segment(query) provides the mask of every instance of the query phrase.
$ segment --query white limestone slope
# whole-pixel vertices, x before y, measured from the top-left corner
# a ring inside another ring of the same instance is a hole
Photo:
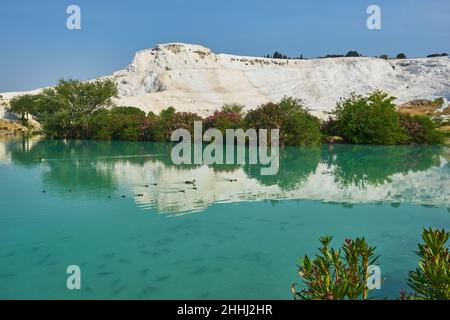
[[[448,57],[401,60],[385,60],[373,58],[345,58],[302,60],[283,60],[216,54],[201,46],[182,44],[167,44],[151,49],[138,52],[130,66],[124,70],[115,73],[113,77],[117,80],[120,90],[119,104],[137,106],[147,111],[158,111],[171,105],[180,110],[197,112],[206,114],[226,103],[239,103],[251,108],[269,101],[278,101],[286,95],[301,99],[316,114],[321,116],[333,109],[338,100],[352,93],[366,94],[378,89],[384,90],[398,98],[398,104],[419,98],[428,99],[443,97],[450,99],[450,61]]]
[[[205,115],[227,103],[240,103],[250,109],[269,101],[277,102],[286,95],[302,99],[307,107],[315,114],[322,117],[334,108],[337,101],[342,97],[346,97],[352,92],[366,94],[378,89],[384,90],[397,97],[399,104],[416,99],[430,99],[444,97],[450,100],[450,61],[448,57],[399,60],[385,60],[373,58],[344,58],[301,60],[283,60],[215,54],[205,47],[185,44],[167,44],[138,52],[130,65],[125,69],[114,73],[111,77],[117,81],[120,93],[118,104],[139,107],[146,111],[158,112],[164,108],[172,106],[181,111],[191,111]],[[3,94],[7,99],[17,94]]]

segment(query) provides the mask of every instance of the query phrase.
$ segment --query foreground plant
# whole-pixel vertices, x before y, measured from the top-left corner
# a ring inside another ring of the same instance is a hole
[[[292,287],[295,300],[348,300],[368,299],[369,290],[367,284],[370,276],[369,271],[369,266],[374,265],[379,256],[375,256],[375,247],[370,247],[364,238],[357,238],[356,240],[346,239],[341,249],[337,250],[329,247],[333,237],[328,236],[320,239],[322,246],[319,250],[321,254],[317,254],[315,259],[311,259],[306,255],[300,264],[298,272],[304,283],[305,288],[297,292],[295,283]]]
[[[431,229],[424,229],[422,237],[425,244],[419,244],[419,251],[416,253],[420,259],[418,269],[409,273],[408,285],[415,291],[414,295],[408,295],[403,291],[401,298],[405,300],[411,299],[428,300],[450,300],[450,257],[449,248],[446,244],[450,237],[450,233],[443,230],[435,230]]]

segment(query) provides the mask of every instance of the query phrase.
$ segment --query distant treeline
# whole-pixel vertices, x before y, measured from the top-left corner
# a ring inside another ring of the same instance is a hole
[[[353,57],[363,57],[365,56],[361,54],[356,51],[350,51],[346,54],[330,54],[323,56],[316,57],[316,59],[334,58]],[[300,59],[300,60],[304,59],[303,54],[298,57],[290,57],[277,51],[272,55],[269,54],[265,56],[265,58],[280,59],[289,59],[296,60]],[[436,54],[431,54],[426,57],[428,58],[441,57],[445,57],[449,55],[446,53],[439,54],[435,53]],[[393,57],[392,58],[393,59],[407,59],[407,57],[405,53],[400,53]],[[388,54],[384,54],[379,56],[375,56],[375,58],[386,59],[386,60],[391,59]]]
[[[444,139],[436,129],[436,125],[430,118],[423,116],[413,116],[397,113],[394,98],[383,92],[377,91],[366,97],[355,95],[338,102],[329,120],[324,122],[312,115],[300,100],[287,97],[277,103],[267,103],[245,113],[242,105],[225,105],[209,117],[203,118],[198,114],[190,112],[177,112],[172,106],[156,114],[152,112],[146,113],[140,109],[133,107],[114,106],[112,100],[118,93],[116,85],[112,80],[100,80],[93,82],[82,82],[74,80],[61,80],[56,87],[44,90],[41,94],[19,96],[11,100],[10,105],[11,111],[18,115],[24,124],[28,123],[29,114],[42,124],[44,132],[47,136],[55,138],[113,140],[170,141],[172,132],[181,128],[193,132],[194,121],[202,121],[204,130],[215,128],[223,132],[227,129],[280,129],[280,146],[289,146],[312,145],[331,140],[336,136],[349,143],[362,144],[440,144]]]

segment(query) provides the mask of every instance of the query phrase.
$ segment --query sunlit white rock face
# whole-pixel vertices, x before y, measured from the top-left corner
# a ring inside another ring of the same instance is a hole
[[[7,149],[5,144],[0,143],[0,164],[9,164],[11,160],[10,158],[10,154]]]
[[[181,110],[195,111],[199,113],[208,113],[226,103],[239,103],[251,108],[269,101],[278,101],[286,95],[301,99],[315,114],[322,116],[333,108],[340,97],[346,97],[352,93],[366,94],[378,89],[382,89],[397,97],[399,103],[421,98],[450,97],[450,62],[448,57],[405,60],[387,60],[371,58],[346,58],[303,60],[283,60],[216,54],[201,46],[181,44],[167,44],[137,53],[131,65],[127,68],[114,74],[121,92],[120,104],[138,106],[147,111],[158,111],[168,106],[173,106]]]
[[[215,203],[234,203],[246,201],[281,200],[314,200],[346,204],[375,203],[390,203],[395,204],[408,203],[441,207],[450,207],[450,168],[446,159],[440,158],[441,165],[429,169],[425,171],[392,174],[385,182],[378,184],[357,184],[343,185],[336,180],[333,174],[333,168],[321,163],[317,167],[308,177],[294,188],[284,189],[277,185],[264,185],[255,179],[249,178],[242,168],[230,173],[217,172],[206,166],[188,170],[181,170],[174,167],[169,168],[158,162],[148,162],[144,166],[131,164],[126,162],[119,162],[114,165],[113,171],[122,192],[133,195],[142,194],[134,197],[137,204],[144,208],[155,209],[160,213],[182,214],[203,211]],[[184,182],[196,179],[196,190]],[[156,182],[158,186],[143,187],[148,181]],[[237,182],[229,181],[237,178]]]
[[[179,110],[207,114],[227,103],[240,103],[250,109],[269,101],[277,102],[286,95],[301,99],[315,114],[324,118],[324,113],[333,109],[337,101],[353,92],[366,94],[378,89],[384,90],[398,98],[398,104],[420,98],[429,99],[444,97],[450,100],[450,61],[447,57],[400,60],[387,60],[372,58],[346,58],[299,60],[283,60],[216,54],[203,46],[176,43],[157,46],[153,49],[143,50],[137,53],[131,64],[125,69],[115,73],[111,76],[118,83],[120,98],[116,101],[120,105],[129,105],[139,107],[146,111],[158,112],[164,108],[172,106]],[[6,99],[18,93],[3,94]]]

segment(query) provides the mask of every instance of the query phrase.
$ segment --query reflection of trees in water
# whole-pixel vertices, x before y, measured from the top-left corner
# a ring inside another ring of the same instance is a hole
[[[427,170],[433,166],[439,165],[439,156],[442,151],[442,147],[418,146],[366,146],[336,145],[332,150],[324,150],[322,159],[331,169],[336,182],[344,186],[355,185],[362,188],[369,186],[376,186],[390,181],[390,177],[397,173],[403,173],[423,171]]]
[[[65,193],[69,190],[83,190],[87,195],[89,191],[97,191],[93,196],[103,193],[109,194],[117,188],[118,182],[115,175],[115,166],[119,163],[125,163],[135,166],[143,166],[148,163],[161,163],[166,167],[175,167],[180,170],[188,170],[199,167],[199,165],[190,165],[174,166],[170,156],[172,145],[168,143],[160,143],[113,141],[59,140],[49,140],[43,139],[32,144],[28,139],[18,139],[6,142],[6,147],[14,164],[29,167],[42,165],[48,168],[43,174],[43,181],[45,186]],[[41,163],[40,159],[44,159]]]
[[[43,173],[43,181],[46,188],[54,189],[58,191],[67,192],[67,189],[71,189],[75,191],[80,190],[84,192],[95,191],[95,195],[104,192],[108,193],[116,189],[117,184],[115,180],[112,170],[98,170],[98,161],[53,161],[46,164],[50,170]]]
[[[260,173],[262,167],[266,167],[268,166],[256,165],[245,165],[244,170],[248,177],[258,180],[262,184],[267,186],[274,185],[278,185],[281,189],[285,191],[297,189],[311,174],[315,172],[318,165],[321,159],[321,147],[288,147],[280,151],[279,162],[279,169],[278,174],[271,176],[261,176]]]
[[[24,139],[15,139],[9,140],[4,142],[6,150],[9,153],[14,164],[19,165],[26,167],[31,167],[36,166],[39,162],[39,148],[35,148],[35,144],[39,144],[43,141],[32,139],[22,138]]]
[[[311,174],[315,173],[320,162],[328,166],[336,182],[343,186],[355,185],[361,188],[372,185],[379,185],[388,181],[391,176],[397,173],[424,171],[439,164],[439,156],[442,152],[442,147],[408,146],[365,146],[337,145],[332,148],[326,147],[289,147],[280,151],[279,173],[273,176],[260,176],[262,165],[210,165],[214,172],[234,172],[242,168],[247,176],[258,181],[265,186],[277,185],[284,191],[297,189]],[[117,186],[114,169],[119,162],[142,167],[146,164],[163,164],[165,168],[176,168],[181,171],[188,171],[201,165],[189,165],[175,166],[171,159],[172,144],[167,143],[104,141],[48,140],[32,141],[26,139],[4,142],[14,164],[30,167],[41,165],[48,167],[49,171],[44,171],[44,184],[63,190],[72,189],[113,191]],[[40,164],[39,158],[47,159]],[[248,150],[246,150],[247,160],[248,164]]]
[[[43,171],[43,180],[45,187],[64,193],[69,189],[87,192],[96,190],[96,194],[103,191],[108,192],[113,191],[116,187],[116,183],[114,179],[114,175],[111,168],[106,164],[104,170],[99,169],[99,164],[96,157],[104,152],[110,151],[111,147],[110,143],[106,142],[81,141],[71,140],[66,141],[62,140],[41,140],[33,145],[31,148],[23,148],[23,141],[15,141],[9,144],[8,148],[12,159],[15,164],[30,166],[42,165],[49,169]],[[46,159],[40,163],[40,158]]]

